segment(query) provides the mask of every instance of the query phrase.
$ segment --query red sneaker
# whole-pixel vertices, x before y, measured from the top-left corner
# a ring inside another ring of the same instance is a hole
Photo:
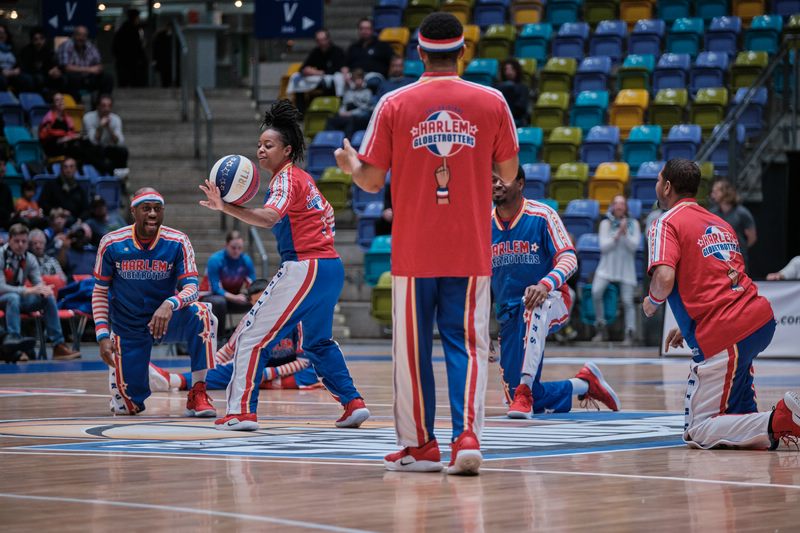
[[[587,362],[581,370],[577,373],[575,377],[588,382],[589,388],[587,393],[577,397],[581,401],[585,401],[589,400],[601,402],[612,411],[619,411],[621,405],[618,397],[613,389],[604,379],[602,374],[597,366],[592,362]]]
[[[206,382],[197,382],[192,387],[188,394],[184,416],[207,417],[216,417],[217,413],[212,404],[212,402],[206,391]]]
[[[443,467],[439,448],[436,439],[432,439],[420,447],[407,447],[400,451],[384,456],[384,462],[385,468],[390,471],[419,472],[437,472],[441,471]]]
[[[482,461],[482,455],[480,451],[480,445],[476,435],[471,431],[464,431],[451,445],[451,460],[447,469],[447,474],[460,475],[477,475]]]
[[[254,431],[259,429],[256,413],[248,413],[246,414],[230,414],[215,421],[215,428],[219,430],[248,431]]]
[[[533,403],[532,392],[528,385],[520,384],[515,390],[513,400],[509,407],[507,414],[508,417],[514,419],[530,419],[533,407]]]
[[[365,421],[369,418],[370,414],[362,398],[356,398],[348,402],[344,407],[344,413],[335,423],[336,427],[343,428],[357,428]]]
[[[779,401],[774,409],[770,424],[770,436],[772,443],[771,449],[777,448],[782,438],[787,444],[792,443],[796,446],[800,435],[800,395],[794,392],[786,392],[783,399]]]

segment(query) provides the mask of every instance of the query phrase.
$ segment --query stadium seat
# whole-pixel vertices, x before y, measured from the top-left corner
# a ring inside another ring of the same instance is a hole
[[[424,73],[424,63],[420,60],[406,59],[404,61],[403,76],[416,80]]]
[[[544,64],[547,60],[549,56],[549,48],[553,30],[551,24],[547,23],[538,23],[534,24],[526,24],[522,29],[515,43],[515,57],[520,58],[532,58],[536,59],[538,64]]]
[[[345,136],[344,132],[335,130],[326,130],[316,134],[308,147],[306,158],[307,162],[306,170],[313,176],[318,179],[326,168],[336,166],[336,162],[333,153],[336,149],[342,147]]]
[[[335,210],[340,210],[346,208],[350,202],[350,196],[352,181],[352,177],[337,167],[329,167],[323,172],[321,177],[316,184],[320,192]]]
[[[610,57],[600,56],[598,57],[587,57],[582,60],[574,77],[573,88],[575,94],[585,91],[608,91],[608,81],[611,74],[612,66],[612,62]]]
[[[627,89],[641,89],[650,90],[650,78],[655,66],[655,56],[647,54],[643,55],[635,54],[630,54],[626,56],[622,66],[617,70],[617,86],[618,90]]]
[[[620,128],[620,133],[623,138],[627,138],[629,132],[632,127],[644,123],[644,116],[649,104],[649,95],[648,91],[641,89],[626,89],[618,92],[610,111],[610,123]]]
[[[630,198],[639,200],[641,202],[642,210],[645,214],[649,213],[652,208],[657,202],[657,198],[655,190],[656,183],[660,172],[664,165],[664,161],[651,161],[642,163],[636,175],[631,181],[629,185],[630,189]]]
[[[680,18],[675,20],[667,37],[667,50],[672,53],[680,53],[689,54],[692,58],[696,57],[701,47],[701,42],[704,30],[703,20],[699,18]]]
[[[570,125],[581,129],[585,135],[591,128],[595,126],[604,124],[609,103],[609,95],[607,91],[584,91],[579,93],[572,108],[570,119]]]
[[[492,86],[498,77],[499,67],[499,63],[497,59],[483,58],[474,58],[467,66],[462,77],[466,80],[488,86]]]
[[[33,175],[32,179],[36,186],[36,190],[34,198],[38,203],[43,189],[46,183],[56,180],[58,176],[54,174],[38,174],[34,176]]]
[[[469,23],[473,4],[473,0],[443,0],[439,8],[440,11],[449,13],[456,17],[460,21],[462,25]]]
[[[531,23],[539,23],[543,18],[542,14],[544,10],[543,2],[539,0],[512,0],[510,8],[511,21],[514,25],[519,26]]]
[[[301,62],[295,62],[289,64],[285,73],[281,77],[279,89],[279,98],[284,99],[289,97],[287,91],[290,79],[292,75],[300,71],[302,64]]]
[[[639,21],[652,19],[655,5],[655,0],[621,0],[619,6],[620,14],[620,18],[627,24],[628,30],[632,30],[635,24]]]
[[[680,89],[662,89],[657,93],[653,103],[650,107],[650,123],[661,126],[662,130],[668,131],[673,125],[684,123],[685,119],[685,112],[688,102],[688,91],[682,88]]]
[[[714,176],[728,176],[730,149],[730,129],[722,130],[722,125],[716,125],[713,130],[712,135],[715,137],[719,136],[721,141],[711,153],[709,159],[714,165]],[[746,138],[745,126],[742,124],[738,124],[736,130],[734,153],[734,157],[736,157]]]
[[[32,136],[30,130],[23,126],[12,126],[3,127],[4,136],[8,144],[14,150],[14,160],[16,164],[20,165],[32,162],[38,162],[44,160],[44,155],[42,151],[38,140]]]
[[[384,197],[384,189],[374,193],[364,191],[364,190],[354,184],[351,191],[351,203],[353,211],[359,216],[363,214],[371,204],[379,203],[382,208]]]
[[[493,58],[502,61],[509,57],[513,48],[516,35],[516,30],[514,26],[509,24],[494,24],[489,26],[478,45],[478,56],[482,58]]]
[[[662,141],[662,158],[664,161],[675,158],[681,158],[693,160],[701,143],[702,137],[702,131],[700,125],[688,124],[682,124],[671,127],[666,140]]]
[[[772,11],[777,14],[783,17],[789,17],[798,13],[800,13],[800,2],[797,0],[772,0]]]
[[[746,135],[749,139],[757,136],[762,132],[764,125],[764,109],[767,104],[768,91],[766,87],[759,87],[756,91],[753,97],[747,105],[745,110],[739,119],[739,123],[745,127]],[[746,88],[740,88],[736,92],[733,104],[738,105],[742,103],[748,91]]]
[[[656,19],[657,20],[640,20],[635,24],[633,29],[629,36],[628,53],[633,54],[648,54],[656,56],[660,55],[662,46],[662,42],[666,31],[665,21]]]
[[[729,59],[727,54],[715,52],[701,52],[698,56],[694,66],[690,73],[690,90],[694,93],[703,88],[725,87],[725,78],[728,68]]]
[[[656,125],[643,125],[632,128],[628,139],[623,146],[622,158],[629,166],[631,172],[635,174],[642,163],[649,161],[658,159],[658,154],[661,142],[662,130],[660,126]]]
[[[655,71],[653,77],[653,92],[657,92],[663,89],[673,88],[677,89],[686,87],[689,76],[689,71],[691,63],[691,57],[687,54],[681,54],[665,53],[660,57]]]
[[[113,211],[120,208],[121,202],[121,182],[117,177],[111,176],[102,176],[95,179],[93,183],[92,191],[92,195],[102,197],[105,201],[109,211]]]
[[[534,164],[523,164],[522,166],[526,180],[524,190],[524,196],[531,199],[540,200],[545,198],[547,187],[550,181],[551,173],[551,169],[549,165],[545,163],[536,163]]]
[[[738,50],[738,41],[742,26],[740,17],[723,16],[713,18],[705,35],[705,50],[711,52],[715,52],[727,54],[731,58],[735,56]]]
[[[704,88],[699,90],[694,100],[690,114],[690,122],[701,126],[704,136],[710,134],[716,124],[720,124],[725,116],[728,102],[728,89],[719,87],[721,88]]]
[[[698,163],[700,170],[701,179],[696,198],[699,204],[705,207],[708,206],[710,192],[713,180],[715,174],[714,163],[710,161],[703,161]]]
[[[619,139],[619,128],[612,126],[596,126],[591,128],[580,150],[580,158],[583,162],[587,163],[591,172],[594,172],[597,167],[600,163],[615,161]]]
[[[388,27],[380,31],[379,36],[379,40],[385,42],[391,46],[395,54],[401,57],[403,57],[410,38],[410,30],[406,27]]]
[[[733,15],[741,18],[743,23],[746,27],[750,25],[751,20],[755,17],[764,14],[765,10],[765,0],[732,0],[732,13]]]
[[[378,281],[383,273],[390,271],[391,259],[391,236],[377,236],[373,239],[369,249],[364,256],[364,269],[365,281],[370,285],[375,285]]]
[[[521,165],[536,163],[543,143],[543,129],[536,127],[525,127],[516,129],[520,148],[519,153],[519,159]]]
[[[439,6],[439,0],[409,0],[403,14],[403,22],[402,26],[406,26],[410,29],[414,29],[418,28],[424,18],[429,14],[437,10]]]
[[[567,110],[569,106],[569,94],[565,92],[542,92],[539,96],[534,106],[532,125],[536,126],[542,129],[545,134],[549,134],[554,128],[565,124],[567,116]]]
[[[737,56],[734,64],[731,69],[731,90],[750,87],[756,80],[767,65],[769,61],[768,54],[763,51],[741,51]]]
[[[601,211],[606,211],[614,197],[618,195],[624,195],[625,189],[629,180],[629,176],[630,172],[628,164],[623,162],[606,162],[599,165],[595,171],[595,175],[589,183],[589,197],[599,202]]]
[[[418,28],[412,32],[406,47],[404,55],[405,59],[414,60],[419,60],[420,58],[417,48],[418,44]],[[468,44],[465,36],[465,44],[464,51],[465,49],[464,59],[469,60],[473,57],[471,56],[473,55],[467,56],[468,48]]]
[[[578,199],[569,201],[561,218],[569,234],[576,242],[583,234],[595,232],[595,226],[599,217],[600,207],[597,201],[589,199]]]
[[[690,15],[690,4],[689,0],[658,0],[657,4],[658,18],[670,24],[679,19],[689,17]]]
[[[375,201],[367,204],[358,211],[358,219],[356,229],[356,241],[360,248],[366,252],[370,247],[375,235],[375,224],[382,214],[384,205],[382,201]],[[354,186],[353,192],[359,188]]]
[[[576,240],[576,248],[580,272],[579,281],[583,283],[588,283],[597,268],[601,254],[598,235],[595,233],[586,233]],[[594,315],[591,303],[591,293],[589,288],[588,299],[584,297],[581,307],[582,316],[584,312],[583,308],[592,308],[592,316]],[[616,314],[616,303],[614,306],[614,314]],[[613,284],[610,284],[609,288],[617,286]],[[584,295],[587,290],[584,287]],[[592,324],[595,319],[592,318]]]
[[[392,325],[392,278],[390,272],[383,272],[380,276],[372,291],[370,314],[380,324],[386,327]]]
[[[492,25],[503,24],[507,22],[506,14],[507,8],[507,2],[500,0],[477,0],[473,9],[473,23],[483,29]]]
[[[620,62],[624,54],[623,50],[627,36],[627,27],[623,20],[601,20],[597,26],[590,40],[589,51],[589,56],[603,56],[611,58],[612,62],[616,64]]]
[[[783,21],[781,17],[776,15],[761,15],[753,18],[750,29],[745,32],[744,41],[744,47],[746,50],[759,51],[765,51],[769,54],[775,54],[778,50],[780,46],[780,39],[783,26]]]
[[[579,13],[581,0],[548,0],[546,3],[546,21],[552,24],[553,26],[558,27],[565,23],[575,22],[579,20]]]
[[[306,112],[304,123],[304,131],[305,135],[311,137],[324,130],[328,118],[336,114],[340,106],[341,101],[338,97],[332,96],[318,96],[313,99]]]
[[[64,100],[64,110],[73,122],[74,129],[78,133],[82,133],[82,122],[85,111],[83,104],[77,104],[74,98],[69,94],[63,94]]]
[[[18,100],[11,92],[5,91],[0,91],[0,114],[2,114],[3,124],[7,126],[25,126],[25,114],[23,108]]]
[[[617,16],[619,0],[584,0],[583,9],[583,20],[595,27],[603,21],[607,21],[614,20]]]
[[[540,72],[539,87],[540,92],[564,92],[569,93],[571,89],[572,81],[577,69],[577,61],[573,58],[551,57]]]
[[[542,151],[542,161],[549,164],[552,169],[558,168],[561,164],[572,162],[577,160],[578,152],[582,139],[582,132],[580,128],[564,127],[556,127],[552,131],[544,144]]]
[[[464,48],[463,61],[468,62],[474,58],[477,52],[477,48],[481,33],[480,29],[477,25],[472,24],[464,26],[464,42],[465,40]]]
[[[695,16],[702,19],[707,24],[716,17],[724,16],[729,14],[728,0],[698,0],[695,2]]]
[[[379,32],[385,28],[402,26],[403,20],[403,11],[407,0],[380,0],[373,9],[373,25],[375,30]]]
[[[522,69],[522,81],[526,86],[531,87],[533,83],[536,73],[538,64],[536,59],[532,58],[518,58],[517,61],[519,62]]]
[[[554,199],[558,204],[565,205],[571,200],[585,198],[586,183],[589,175],[589,169],[587,163],[566,163],[561,165],[558,169],[550,184],[550,197]]]
[[[573,58],[578,61],[583,59],[586,45],[589,35],[589,25],[584,22],[570,22],[562,25],[559,29],[552,43],[552,56],[557,57]]]
[[[359,130],[354,132],[350,142],[354,149],[358,150],[363,140],[365,134],[365,130]]]
[[[538,201],[541,203],[548,206],[549,207],[556,211],[558,211],[559,207],[559,202],[552,198],[545,198],[541,200]]]

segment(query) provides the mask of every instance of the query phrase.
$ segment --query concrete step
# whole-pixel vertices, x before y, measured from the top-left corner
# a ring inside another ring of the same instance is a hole
[[[346,302],[340,301],[339,306],[341,312],[345,317],[350,329],[350,333],[353,338],[387,338],[392,336],[386,332],[386,327],[380,325],[370,314],[370,302]]]

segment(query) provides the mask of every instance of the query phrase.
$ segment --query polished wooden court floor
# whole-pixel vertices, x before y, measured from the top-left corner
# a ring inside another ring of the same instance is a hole
[[[784,447],[778,451],[690,450],[680,443],[687,360],[660,357],[651,349],[614,350],[565,347],[548,349],[544,379],[571,378],[587,358],[595,361],[618,392],[624,407],[620,413],[588,410],[575,403],[572,414],[544,414],[530,421],[505,420],[497,365],[492,364],[483,443],[486,460],[479,477],[392,473],[383,469],[381,457],[393,449],[391,366],[388,344],[344,345],[352,373],[374,416],[359,430],[336,430],[333,425],[341,410],[325,391],[262,391],[259,409],[261,431],[250,434],[213,431],[213,421],[181,418],[185,392],[154,393],[141,417],[109,417],[105,373],[90,353],[81,363],[33,363],[0,367],[0,531],[160,531],[164,530],[291,531],[600,531],[800,531],[800,450]],[[755,368],[760,407],[767,410],[789,389],[800,389],[798,362],[763,360]],[[436,359],[439,441],[447,444],[450,430],[443,361]],[[187,358],[163,358],[163,364],[185,369]],[[217,407],[224,410],[224,391],[212,391]]]

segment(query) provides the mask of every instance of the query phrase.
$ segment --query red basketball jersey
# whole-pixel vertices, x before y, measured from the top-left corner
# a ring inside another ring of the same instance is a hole
[[[506,161],[518,153],[518,142],[513,118],[502,94],[497,90],[462,80],[454,73],[425,73],[418,82],[386,94],[376,106],[360,148],[360,160],[382,169],[391,170],[391,193],[394,216],[392,231],[392,274],[400,276],[427,277],[459,277],[491,275],[491,229],[488,222],[491,211],[491,174],[493,161]]]

